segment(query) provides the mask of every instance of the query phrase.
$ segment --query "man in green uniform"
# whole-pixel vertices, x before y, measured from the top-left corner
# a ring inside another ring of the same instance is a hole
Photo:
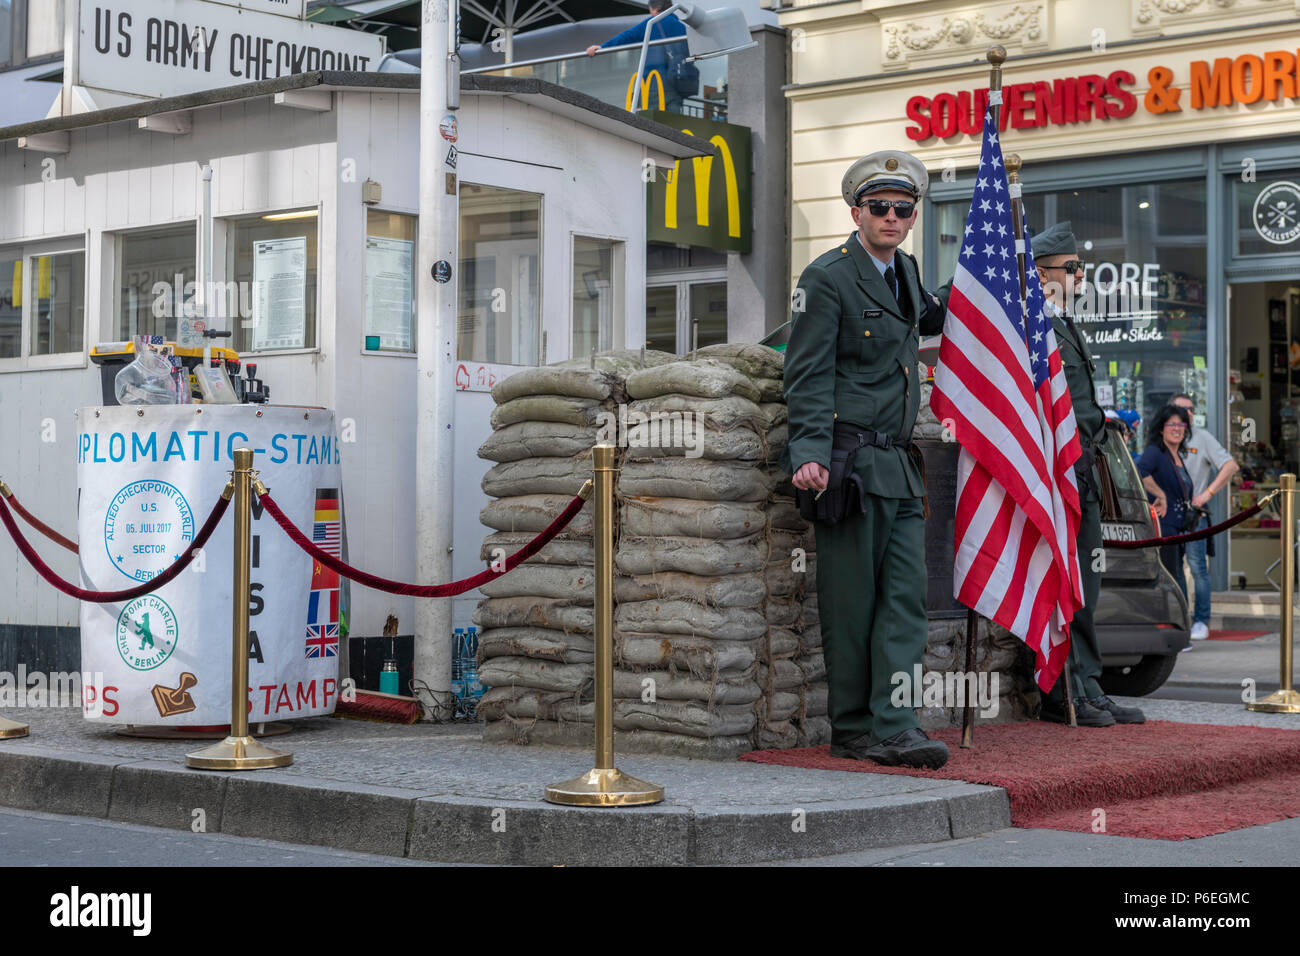
[[[1087,342],[1067,311],[1067,301],[1083,289],[1083,272],[1070,222],[1061,221],[1030,239],[1034,258],[1046,297],[1045,311],[1051,319],[1072,402],[1083,454],[1075,467],[1082,511],[1077,546],[1084,603],[1069,625],[1071,644],[1069,660],[1077,722],[1080,726],[1099,727],[1122,723],[1143,723],[1145,715],[1137,708],[1121,706],[1105,695],[1098,682],[1103,667],[1092,613],[1099,597],[1102,560],[1100,498],[1095,462],[1104,438],[1105,414],[1096,400],[1093,379],[1095,365]],[[1040,719],[1060,723],[1067,722],[1062,676],[1043,700]]]
[[[861,485],[848,496],[847,514],[834,524],[816,521],[818,601],[828,679],[833,756],[873,760],[881,764],[938,767],[947,761],[948,749],[921,732],[910,693],[899,707],[890,700],[902,674],[908,687],[925,648],[929,628],[925,610],[924,485],[911,435],[922,391],[917,373],[919,335],[940,332],[946,312],[937,299],[922,290],[915,259],[897,250],[916,221],[917,204],[929,184],[925,166],[908,154],[887,149],[855,161],[842,180],[842,192],[857,230],[804,268],[796,290],[784,373],[790,435],[782,463],[799,489],[826,494],[833,449],[854,451],[853,471]]]

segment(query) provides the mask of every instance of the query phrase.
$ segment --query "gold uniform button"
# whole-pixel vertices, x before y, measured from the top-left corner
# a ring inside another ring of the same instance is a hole
[[[838,413],[834,413],[833,417],[834,419],[838,419]]]
[[[869,337],[871,334],[870,330],[866,330],[865,332],[864,330],[864,337]]]
[[[841,247],[841,253],[847,253],[847,247]]]

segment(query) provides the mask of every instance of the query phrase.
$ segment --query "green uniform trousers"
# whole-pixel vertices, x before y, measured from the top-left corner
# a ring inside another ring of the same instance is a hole
[[[1098,679],[1102,671],[1100,651],[1094,621],[1093,613],[1099,597],[1101,572],[1093,569],[1103,555],[1099,498],[1095,489],[1080,487],[1082,512],[1077,545],[1084,605],[1074,616],[1070,624],[1071,649],[1069,656],[1069,664],[1074,686],[1073,697],[1094,698],[1103,694]],[[1063,680],[1059,678],[1047,697],[1063,707],[1062,689]]]
[[[891,703],[895,674],[905,674],[910,688],[914,666],[921,662],[929,633],[925,607],[926,577],[922,498],[888,498],[867,494],[865,515],[854,515],[832,526],[815,523],[819,612],[828,683],[828,707],[833,743],[843,744],[868,734],[867,747],[919,724],[909,697],[908,706],[898,707]]]

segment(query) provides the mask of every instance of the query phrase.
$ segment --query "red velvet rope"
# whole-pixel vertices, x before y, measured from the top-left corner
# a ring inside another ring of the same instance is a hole
[[[49,527],[29,513],[21,504],[11,489],[7,500],[16,513],[33,528],[57,544],[74,553],[79,553],[78,545]]]
[[[580,495],[575,497],[551,524],[516,553],[506,559],[504,570],[498,571],[489,568],[469,578],[441,585],[418,585],[391,581],[352,567],[314,544],[288,519],[269,494],[261,494],[260,501],[266,512],[281,527],[294,543],[316,561],[342,576],[368,587],[389,593],[428,598],[455,596],[478,587],[507,573],[538,552],[568,525],[585,504],[586,499]]]
[[[1217,525],[1192,532],[1164,537],[1160,537],[1135,541],[1103,540],[1102,546],[1119,550],[1135,550],[1145,548],[1182,544],[1204,539],[1229,529],[1260,512],[1265,505],[1256,504]]]
[[[180,575],[192,562],[194,554],[203,548],[220,522],[229,504],[226,498],[219,498],[211,513],[186,552],[156,577],[136,587],[117,591],[103,592],[87,590],[69,583],[48,567],[24,536],[4,503],[4,499],[0,496],[0,518],[19,550],[41,577],[62,593],[74,598],[93,603],[114,603],[131,600],[159,590]]]

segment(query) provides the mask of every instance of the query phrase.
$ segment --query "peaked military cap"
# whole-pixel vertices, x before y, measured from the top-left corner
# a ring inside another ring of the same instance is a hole
[[[1037,258],[1060,254],[1077,255],[1078,251],[1076,238],[1071,229],[1071,221],[1060,221],[1032,237],[1030,242],[1033,255]]]
[[[895,189],[910,193],[919,200],[928,188],[929,177],[924,165],[910,154],[896,150],[882,150],[863,157],[855,162],[846,173],[842,181],[842,194],[846,203],[851,206],[856,205],[863,195],[886,189]]]

